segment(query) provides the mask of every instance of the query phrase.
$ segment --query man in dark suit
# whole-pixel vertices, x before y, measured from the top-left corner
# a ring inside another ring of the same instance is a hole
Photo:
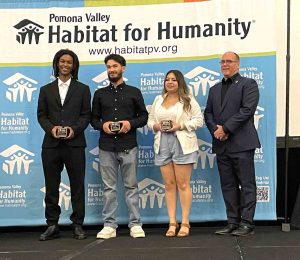
[[[256,204],[256,186],[254,160],[254,155],[255,149],[260,147],[259,139],[254,124],[254,115],[259,99],[258,84],[252,79],[243,77],[239,74],[240,60],[238,55],[233,52],[226,52],[220,61],[222,73],[224,77],[221,82],[211,88],[208,97],[206,108],[204,113],[206,124],[213,138],[212,146],[217,158],[217,162],[223,196],[225,202],[228,224],[225,228],[214,232],[221,235],[230,234],[240,236],[246,236],[250,234],[254,234],[254,225],[253,220]]]
[[[61,210],[58,204],[59,200],[59,188],[61,180],[61,173],[65,165],[70,182],[71,198],[73,212],[70,217],[72,224],[74,238],[79,239],[87,238],[82,228],[85,214],[85,193],[84,188],[85,166],[85,152],[86,142],[84,132],[90,121],[91,113],[91,106],[90,102],[91,98],[89,87],[77,81],[78,77],[79,63],[78,57],[74,52],[67,49],[62,49],[56,53],[53,62],[53,67],[54,75],[57,79],[41,88],[39,96],[37,114],[39,123],[45,132],[42,148],[42,159],[45,181],[46,190],[45,201],[46,206],[45,215],[48,226],[47,230],[39,237],[41,241],[52,239],[59,237],[59,232],[58,223]]]

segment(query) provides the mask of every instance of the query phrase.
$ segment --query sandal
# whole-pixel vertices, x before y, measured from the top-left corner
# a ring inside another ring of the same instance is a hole
[[[186,223],[181,223],[181,227],[179,233],[178,231],[177,237],[185,237],[189,236],[189,234],[190,224]],[[187,232],[182,230],[182,227],[184,227],[188,228],[188,231]]]
[[[165,235],[167,237],[175,237],[176,235],[176,231],[179,227],[178,223],[169,223],[169,228]],[[175,227],[175,231],[169,229],[173,228],[171,227]]]

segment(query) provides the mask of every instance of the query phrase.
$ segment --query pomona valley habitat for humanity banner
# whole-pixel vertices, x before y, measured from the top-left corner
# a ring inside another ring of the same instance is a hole
[[[54,6],[53,1],[45,1],[41,3],[26,1],[0,3],[1,25],[0,74],[0,206],[1,226],[26,225],[37,225],[44,224],[44,203],[45,187],[40,155],[43,132],[38,123],[36,113],[39,88],[53,80],[51,63],[54,55],[60,48],[69,48],[77,53],[81,62],[79,80],[90,86],[92,94],[98,89],[105,86],[109,83],[103,60],[107,54],[116,53],[124,56],[127,61],[125,80],[129,84],[141,89],[148,111],[155,97],[161,93],[166,72],[171,69],[181,70],[191,91],[204,110],[209,89],[222,79],[218,62],[222,53],[229,50],[239,53],[241,57],[241,75],[255,79],[259,85],[260,99],[254,118],[262,146],[255,151],[257,190],[257,207],[255,220],[276,220],[276,214],[276,105],[275,28],[274,5],[272,0],[212,0],[205,1],[148,1],[149,4],[140,5],[137,1],[130,1],[130,5],[115,4],[121,1],[105,1],[106,6],[102,6],[100,1],[54,1],[58,5]],[[217,221],[226,219],[225,209],[219,181],[215,155],[212,151],[211,138],[205,126],[197,131],[199,150],[198,165],[194,167],[191,182],[193,197],[191,213],[191,222]],[[165,189],[158,167],[154,167],[153,132],[146,127],[138,129],[138,170],[139,200],[143,223],[162,223],[168,221],[165,200]],[[87,142],[86,189],[86,224],[102,224],[103,186],[99,170],[98,147],[99,133],[89,126],[86,131]],[[65,170],[61,178],[59,203],[62,209],[60,223],[68,224],[71,210],[69,182]],[[128,215],[120,181],[118,217],[119,223],[127,223]]]

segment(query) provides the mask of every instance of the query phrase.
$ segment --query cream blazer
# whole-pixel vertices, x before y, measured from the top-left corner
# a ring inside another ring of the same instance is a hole
[[[200,106],[192,95],[190,97],[191,109],[188,113],[183,110],[183,104],[181,101],[178,105],[178,112],[176,118],[176,123],[179,123],[181,126],[181,130],[176,131],[176,134],[183,151],[183,154],[188,154],[193,152],[198,151],[199,147],[197,142],[197,138],[195,130],[198,128],[203,126],[203,117]],[[153,125],[159,122],[157,118],[157,112],[160,108],[163,102],[164,98],[162,95],[157,95],[152,105],[149,115],[148,122],[147,124],[149,128],[153,130]],[[154,151],[157,155],[159,153],[159,149],[161,136],[161,131],[155,132],[154,141]]]

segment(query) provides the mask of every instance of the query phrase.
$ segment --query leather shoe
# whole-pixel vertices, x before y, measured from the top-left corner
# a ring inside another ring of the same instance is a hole
[[[57,225],[52,225],[48,227],[46,231],[42,234],[41,235],[39,239],[40,241],[44,241],[54,239],[60,237],[59,229]]]
[[[244,236],[253,235],[254,233],[254,229],[250,227],[243,225],[240,226],[231,233],[232,235],[237,236]]]
[[[225,235],[230,234],[239,227],[237,225],[229,224],[223,228],[219,230],[215,231],[215,234],[221,235]]]
[[[73,237],[76,239],[81,240],[86,238],[86,235],[81,225],[77,225],[73,226]]]

